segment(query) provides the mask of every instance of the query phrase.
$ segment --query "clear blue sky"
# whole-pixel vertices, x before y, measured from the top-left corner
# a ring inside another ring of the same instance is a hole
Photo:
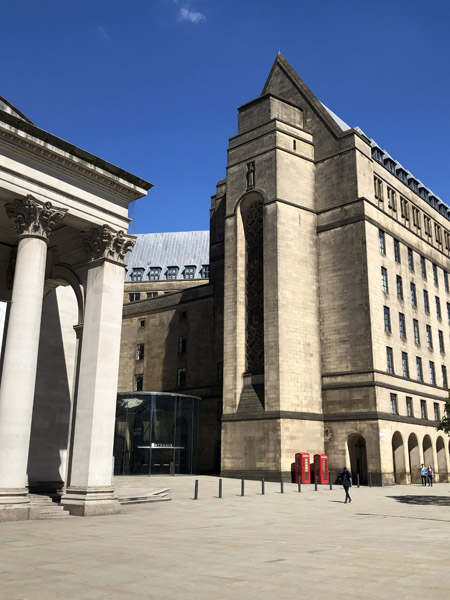
[[[0,92],[39,126],[154,183],[147,198],[136,202],[134,233],[208,229],[210,199],[217,181],[225,176],[227,139],[237,132],[237,107],[259,95],[279,49],[318,98],[350,125],[358,125],[445,201],[450,204],[450,34],[450,1],[397,0],[370,2],[356,0],[23,0],[1,1]]]

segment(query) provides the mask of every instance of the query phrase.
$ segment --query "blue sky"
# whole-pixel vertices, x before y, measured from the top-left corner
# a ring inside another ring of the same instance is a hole
[[[208,229],[210,200],[217,181],[225,176],[227,139],[237,132],[237,107],[259,95],[279,49],[320,100],[352,126],[358,125],[443,199],[450,204],[450,113],[450,3],[445,0],[405,0],[369,2],[349,0],[127,0],[17,0],[13,3],[1,0],[0,92],[39,126],[154,183],[147,198],[135,202],[133,229],[134,233]]]

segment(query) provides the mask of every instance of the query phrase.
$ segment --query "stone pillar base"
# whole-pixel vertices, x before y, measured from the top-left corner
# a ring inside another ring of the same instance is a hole
[[[66,489],[61,499],[61,504],[71,515],[78,516],[95,516],[116,514],[120,512],[120,505],[112,487],[92,487],[84,488],[72,486]]]
[[[28,490],[25,488],[15,489],[0,489],[0,522],[24,520],[28,520],[30,515],[30,501],[28,495]]]

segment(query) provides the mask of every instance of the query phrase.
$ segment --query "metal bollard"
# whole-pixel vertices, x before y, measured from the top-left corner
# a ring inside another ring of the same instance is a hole
[[[242,498],[245,494],[245,480],[243,477],[241,480],[241,496]]]
[[[357,488],[361,487],[360,486],[360,476],[358,472],[356,476],[357,478]]]
[[[222,494],[222,479],[219,479],[219,498],[221,499],[223,497]]]
[[[315,487],[315,491],[318,491],[318,483],[317,476],[315,476],[314,481]]]
[[[261,484],[261,494],[264,495],[265,493],[265,482],[264,477],[262,477]]]
[[[301,490],[301,480],[302,479],[298,478],[298,491],[300,494]]]
[[[198,494],[199,480],[195,480],[194,498],[194,500],[198,500]]]
[[[368,477],[369,487],[372,487],[372,474],[370,473],[369,472]]]
[[[280,488],[281,488],[280,490],[283,495],[284,491],[284,481],[282,477],[280,480]]]
[[[329,489],[331,490],[333,489],[332,485],[332,481],[330,477],[329,484]]]

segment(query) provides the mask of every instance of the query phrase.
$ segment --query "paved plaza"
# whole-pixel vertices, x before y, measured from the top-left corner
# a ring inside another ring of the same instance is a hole
[[[416,485],[379,488],[351,488],[353,503],[345,505],[342,487],[320,487],[316,493],[313,486],[304,486],[300,495],[295,484],[285,484],[284,494],[280,493],[280,484],[266,483],[266,493],[262,497],[260,482],[246,482],[245,497],[240,497],[240,480],[223,479],[223,499],[218,498],[218,478],[199,477],[199,500],[193,501],[194,477],[116,478],[116,486],[122,490],[128,487],[135,492],[171,487],[171,501],[123,506],[121,515],[90,518],[72,517],[42,521],[0,523],[0,597],[5,600],[46,600],[57,598],[64,600],[199,599],[289,599],[294,598],[435,599],[448,600],[450,592],[450,484],[437,484],[431,488]]]

